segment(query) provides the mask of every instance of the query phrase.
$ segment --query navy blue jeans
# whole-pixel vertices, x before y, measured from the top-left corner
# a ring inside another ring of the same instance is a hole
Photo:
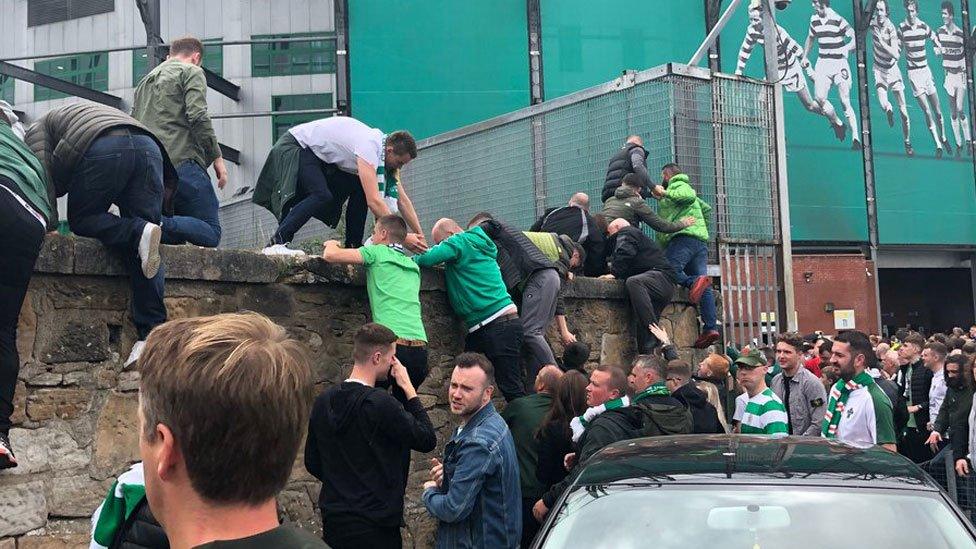
[[[688,289],[698,277],[707,274],[707,261],[708,251],[706,243],[694,237],[679,234],[671,239],[665,251],[667,257],[678,277],[677,283]],[[705,332],[717,329],[716,307],[714,295],[712,289],[708,287],[703,294],[699,305]]]
[[[345,248],[356,248],[362,245],[365,227],[367,208],[364,192],[358,176],[341,171],[336,166],[322,162],[311,150],[301,148],[295,204],[285,213],[272,240],[271,244],[285,244],[291,242],[296,234],[313,216],[332,228],[337,226],[341,213],[342,206],[347,200],[346,215]]]
[[[162,224],[163,233],[162,242],[166,244],[181,244],[188,243],[205,247],[215,247],[219,244],[222,232],[218,214],[219,204],[214,188],[207,171],[192,160],[186,160],[176,167],[179,177],[179,184],[174,200],[174,217],[163,217]]]
[[[121,254],[124,263],[130,274],[132,295],[131,300],[132,317],[140,339],[144,339],[153,327],[166,321],[166,310],[163,302],[164,288],[164,266],[160,265],[159,271],[153,279],[146,279],[142,272],[137,248],[146,222],[160,223],[163,192],[162,155],[155,141],[147,135],[102,136],[93,141],[76,167],[69,186],[67,208],[69,225],[75,234],[95,238]],[[119,207],[120,217],[107,212],[113,203]]]

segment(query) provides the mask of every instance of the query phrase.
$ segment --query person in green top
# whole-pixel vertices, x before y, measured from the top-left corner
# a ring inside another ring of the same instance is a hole
[[[689,289],[689,296],[692,303],[699,304],[703,323],[703,331],[693,347],[705,348],[719,339],[715,300],[711,285],[711,279],[707,275],[708,242],[709,238],[706,219],[712,207],[698,197],[688,178],[677,164],[669,163],[662,168],[663,183],[652,188],[652,196],[659,201],[658,214],[665,220],[673,223],[690,216],[695,220],[693,224],[675,233],[657,233],[657,240],[664,249],[667,257],[678,277],[677,284]]]
[[[553,396],[564,372],[554,365],[547,365],[541,369],[536,376],[534,387],[535,393],[512,401],[501,412],[501,416],[509,427],[515,446],[516,457],[518,461],[523,510],[522,533],[522,547],[529,547],[541,525],[532,517],[532,508],[535,503],[545,493],[547,486],[537,477],[537,468],[539,460],[540,440],[537,435],[545,418],[553,404]]]
[[[0,363],[0,469],[16,467],[17,461],[9,440],[14,395],[20,362],[16,346],[18,319],[35,263],[40,251],[47,227],[52,222],[53,202],[43,166],[21,139],[13,132],[10,119],[0,109],[0,259]]]
[[[762,434],[771,435],[788,433],[788,418],[785,407],[780,399],[766,384],[765,377],[768,371],[765,358],[762,353],[757,350],[752,350],[739,356],[736,360],[738,381],[745,390],[748,398],[745,402],[740,420],[739,429],[740,434]],[[737,409],[736,416],[740,415]]]
[[[426,252],[413,258],[422,268],[444,264],[448,298],[454,311],[461,319],[467,331],[464,351],[484,353],[494,366],[498,385],[506,400],[511,401],[526,394],[519,358],[523,337],[523,329],[517,309],[508,293],[496,260],[498,252],[494,243],[479,225],[464,231],[454,219],[442,218],[434,225],[431,236],[435,245]]]
[[[414,387],[419,387],[427,377],[428,371],[427,337],[422,320],[419,295],[421,278],[419,266],[404,254],[403,244],[408,232],[406,222],[398,215],[387,215],[377,219],[372,237],[372,244],[355,249],[342,249],[336,240],[326,241],[322,258],[329,263],[344,264],[361,264],[365,266],[367,289],[373,321],[390,329],[397,336],[396,347],[396,357],[405,366]],[[392,385],[394,396],[404,405],[407,401],[404,391],[388,379],[376,385],[382,388]]]
[[[212,164],[217,178],[217,187],[223,190],[228,180],[228,174],[208,112],[206,76],[202,68],[203,44],[198,38],[184,37],[171,41],[168,58],[147,74],[135,88],[132,116],[152,131],[163,144],[181,179],[174,200],[175,214],[162,219],[163,244],[180,244],[187,243],[207,247],[217,247],[222,233],[218,214],[219,203],[206,168]]]

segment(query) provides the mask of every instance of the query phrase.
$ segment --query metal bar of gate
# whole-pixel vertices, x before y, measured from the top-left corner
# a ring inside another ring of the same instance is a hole
[[[748,328],[750,335],[750,341],[755,338],[754,326],[757,324],[754,321],[752,291],[753,289],[752,270],[751,266],[753,254],[749,251],[751,251],[752,246],[744,246],[745,279],[746,293],[746,306],[748,322]]]
[[[731,273],[729,266],[728,245],[721,242],[719,244],[719,263],[721,278],[720,293],[721,291],[723,310],[723,322],[725,337],[727,341],[735,341],[735,334],[731,311],[730,291],[732,280]]]
[[[765,246],[757,245],[755,250],[756,264],[756,276],[758,319],[758,333],[761,340],[770,333],[767,325],[768,319],[766,315],[767,305],[766,285],[765,262]],[[764,342],[768,343],[768,336]]]

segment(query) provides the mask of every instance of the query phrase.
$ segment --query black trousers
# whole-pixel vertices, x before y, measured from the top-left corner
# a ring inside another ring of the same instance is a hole
[[[484,354],[494,366],[497,385],[507,402],[526,395],[519,358],[523,340],[523,327],[519,318],[504,320],[496,320],[467,335],[465,339],[465,352],[478,352]]]
[[[541,525],[535,518],[532,511],[535,504],[539,498],[522,498],[522,528],[521,547],[524,549],[530,547],[533,540],[541,527]]]
[[[905,434],[901,442],[898,446],[898,452],[910,459],[915,463],[922,463],[929,460],[933,457],[931,450],[925,442],[930,434],[926,429],[909,428],[905,429]]]
[[[399,525],[395,526],[384,526],[378,525],[363,517],[350,514],[336,514],[327,516],[323,515],[323,540],[333,549],[402,549],[402,539]]]
[[[284,244],[292,241],[295,235],[313,216],[331,227],[336,227],[340,218],[342,206],[348,199],[346,211],[346,248],[356,248],[362,245],[368,208],[362,186],[358,176],[341,171],[336,166],[322,162],[312,151],[302,148],[300,154],[296,201],[283,217],[271,242],[277,244]]]
[[[636,324],[634,328],[639,354],[650,354],[659,342],[648,330],[648,324],[657,323],[661,311],[670,303],[675,291],[675,284],[667,275],[660,271],[651,270],[626,278],[626,284],[633,315]]]
[[[0,195],[0,433],[7,434],[10,429],[14,395],[20,363],[16,345],[16,338],[19,314],[24,300],[35,262],[39,254],[46,229],[35,217],[31,215],[7,189],[14,189],[14,182],[4,177],[0,177]]]
[[[425,347],[413,347],[401,345],[396,345],[396,357],[404,366],[407,370],[410,379],[415,389],[419,389],[420,385],[424,382],[429,372],[428,361],[428,349]],[[392,387],[391,391],[394,397],[405,405],[406,401],[405,393],[391,377],[386,380],[377,380],[376,387],[383,388]]]

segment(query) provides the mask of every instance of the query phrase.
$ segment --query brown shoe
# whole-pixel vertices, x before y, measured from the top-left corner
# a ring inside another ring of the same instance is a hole
[[[694,343],[694,348],[699,349],[703,349],[714,343],[719,339],[720,335],[717,330],[708,330],[710,331],[703,332]]]
[[[710,288],[712,284],[711,278],[707,276],[700,276],[691,286],[689,289],[689,296],[691,303],[695,304],[699,303],[706,289]]]

